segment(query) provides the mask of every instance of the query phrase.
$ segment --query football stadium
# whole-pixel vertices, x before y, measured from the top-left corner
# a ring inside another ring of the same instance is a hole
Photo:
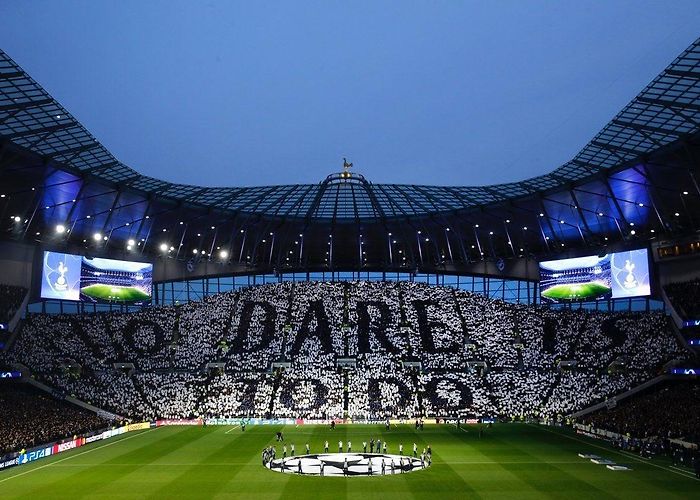
[[[672,13],[650,3],[633,15],[617,4],[553,8],[533,1],[527,14],[513,3],[496,7],[456,5],[367,9],[325,5],[312,14],[280,6],[279,13],[228,4],[111,7],[98,3],[87,5],[7,5],[12,26],[0,42],[0,498],[534,498],[700,498],[700,37],[700,13],[691,1]],[[504,129],[522,106],[558,121],[554,133],[526,120]],[[524,91],[490,100],[457,89],[474,84],[491,95],[528,78]],[[414,163],[398,151],[395,170],[379,168],[396,144],[419,156]],[[512,51],[532,54],[532,60],[504,64],[500,57]],[[47,38],[35,36],[50,19],[63,27]],[[657,26],[644,41],[626,35],[642,26]],[[475,58],[461,70],[453,62],[467,52]],[[571,31],[553,43],[557,21]],[[451,138],[462,132],[469,159]],[[509,148],[522,134],[529,151]],[[594,68],[602,83],[578,77]],[[450,109],[471,116],[454,122]],[[432,75],[417,60],[443,70]],[[518,33],[501,41],[489,33]],[[609,24],[630,15],[637,22]]]

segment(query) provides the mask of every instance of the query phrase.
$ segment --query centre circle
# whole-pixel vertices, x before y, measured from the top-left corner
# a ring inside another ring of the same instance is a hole
[[[274,472],[318,476],[377,476],[408,473],[427,468],[430,464],[430,458],[414,457],[388,454],[346,453],[325,453],[294,456],[283,458],[276,458],[266,462],[265,466]]]

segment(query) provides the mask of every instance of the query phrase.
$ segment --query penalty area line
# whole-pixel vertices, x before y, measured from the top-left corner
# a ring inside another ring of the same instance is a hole
[[[225,434],[228,434],[237,428],[241,426],[239,425],[237,425],[233,427],[225,432]]]
[[[526,424],[535,427],[543,431],[567,438],[593,447],[631,459],[644,464],[647,464],[665,471],[673,473],[692,480],[698,481],[698,479],[688,474],[679,472],[671,469],[636,457],[632,455],[628,455],[616,450],[612,450],[608,448],[588,442],[584,440],[571,436],[545,429],[538,425],[532,424]]]
[[[120,439],[109,442],[100,446],[85,450],[81,452],[47,464],[4,478],[0,479],[0,484],[11,479],[25,475],[38,470],[46,468],[77,457],[83,455],[90,453],[97,450],[105,448],[114,444],[120,443],[135,437],[140,436],[157,428],[151,428],[142,433],[139,433]]]

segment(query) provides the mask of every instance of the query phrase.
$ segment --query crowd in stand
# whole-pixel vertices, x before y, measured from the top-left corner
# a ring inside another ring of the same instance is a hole
[[[30,315],[6,360],[27,365],[39,379],[117,414],[135,418],[210,416],[214,417],[261,416],[328,418],[347,415],[353,418],[382,419],[389,417],[442,416],[549,417],[566,414],[612,396],[656,375],[665,362],[684,355],[662,313],[610,313],[554,309],[512,304],[463,291],[408,282],[289,283],[285,282],[223,293],[181,306],[154,307],[135,313],[111,313],[80,316],[58,315]],[[118,363],[133,363],[133,374],[116,369]],[[336,365],[339,359],[351,360],[355,365],[346,370]]]
[[[700,385],[697,381],[691,382],[676,381],[655,387],[649,392],[632,396],[622,401],[612,409],[603,409],[585,417],[585,423],[597,428],[640,439],[655,437],[663,439],[679,439],[700,445]]]
[[[75,435],[107,427],[110,422],[90,412],[68,403],[59,401],[44,393],[25,384],[4,383],[0,384],[0,456],[15,452],[35,446],[73,437]]]
[[[9,285],[0,284],[0,323],[7,323],[14,316],[21,306],[27,292],[27,288]]]
[[[693,280],[668,284],[664,286],[665,291],[675,310],[685,319],[700,319],[700,279]]]

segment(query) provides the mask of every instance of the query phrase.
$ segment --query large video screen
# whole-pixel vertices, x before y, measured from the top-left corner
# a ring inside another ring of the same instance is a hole
[[[648,253],[646,249],[611,253],[603,255],[582,257],[540,262],[540,292],[542,302],[551,303],[638,297],[650,295],[650,282]]]
[[[121,303],[139,305],[150,303],[152,291],[152,264],[147,263],[98,258],[93,258],[56,252],[45,251],[43,257],[41,297],[47,299],[55,299],[101,303]]]

